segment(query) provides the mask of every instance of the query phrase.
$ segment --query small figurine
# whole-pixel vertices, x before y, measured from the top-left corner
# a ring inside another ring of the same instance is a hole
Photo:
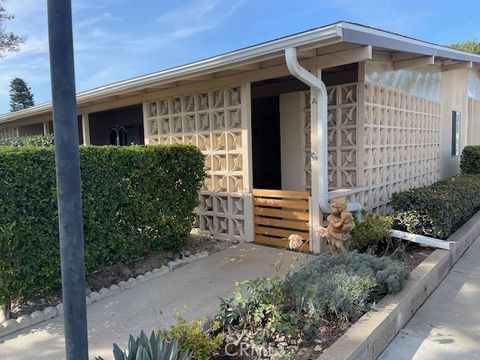
[[[295,234],[293,234],[288,237],[289,242],[289,248],[291,249],[295,249],[297,250],[301,248],[304,243],[304,239],[299,235]]]
[[[334,199],[331,204],[331,211],[327,218],[328,222],[326,233],[327,240],[331,247],[334,254],[339,254],[345,252],[348,248],[351,238],[351,232],[355,225],[352,214],[347,209],[346,198]]]

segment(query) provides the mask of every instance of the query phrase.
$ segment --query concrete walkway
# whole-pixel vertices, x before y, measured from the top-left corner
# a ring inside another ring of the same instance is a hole
[[[460,259],[447,276],[407,324],[385,350],[379,359],[384,360],[402,360],[406,359],[425,360],[447,360],[480,359],[480,236]]]
[[[282,258],[283,250],[251,244],[240,244],[177,269],[163,276],[149,280],[123,292],[101,300],[88,306],[88,318],[90,359],[100,355],[107,359],[112,359],[112,346],[114,342],[125,348],[129,334],[138,334],[142,329],[148,332],[170,325],[174,322],[171,315],[176,308],[180,309],[189,306],[184,313],[185,317],[194,318],[213,315],[217,312],[219,296],[224,297],[230,295],[235,282],[258,277],[264,275],[272,275],[274,271],[273,265]],[[64,359],[63,317],[59,317],[0,339],[0,360],[25,360],[29,359],[48,360]],[[281,273],[284,274],[297,256],[295,252],[287,252],[282,264]],[[299,263],[307,262],[310,257],[301,254]]]

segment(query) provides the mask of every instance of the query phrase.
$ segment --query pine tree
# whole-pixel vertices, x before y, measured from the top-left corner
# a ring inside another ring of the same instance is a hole
[[[24,80],[20,78],[13,78],[10,83],[10,107],[12,112],[28,108],[34,106],[34,102],[33,95],[30,88]]]

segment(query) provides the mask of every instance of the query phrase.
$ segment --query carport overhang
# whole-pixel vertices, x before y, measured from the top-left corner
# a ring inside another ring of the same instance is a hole
[[[467,68],[476,68],[480,62],[480,56],[441,46],[366,26],[344,22],[339,22],[220,55],[196,62],[88,90],[77,95],[78,114],[105,110],[126,106],[157,98],[166,90],[200,84],[214,81],[218,86],[236,81],[259,81],[287,75],[288,71],[284,58],[285,48],[296,47],[301,65],[307,68],[312,67],[329,68],[346,64],[372,60],[392,63],[395,69],[424,66],[439,66],[445,71]],[[24,124],[51,120],[51,102],[0,116],[0,125],[15,122]]]

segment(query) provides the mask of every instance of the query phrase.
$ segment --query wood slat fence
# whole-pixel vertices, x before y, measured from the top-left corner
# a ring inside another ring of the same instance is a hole
[[[277,246],[284,248],[288,246],[288,242],[287,238],[292,234],[297,234],[306,240],[310,238],[309,229],[309,192],[275,190],[253,189],[254,213],[254,221],[255,241],[262,244]],[[309,250],[308,243],[301,248],[304,252]]]

